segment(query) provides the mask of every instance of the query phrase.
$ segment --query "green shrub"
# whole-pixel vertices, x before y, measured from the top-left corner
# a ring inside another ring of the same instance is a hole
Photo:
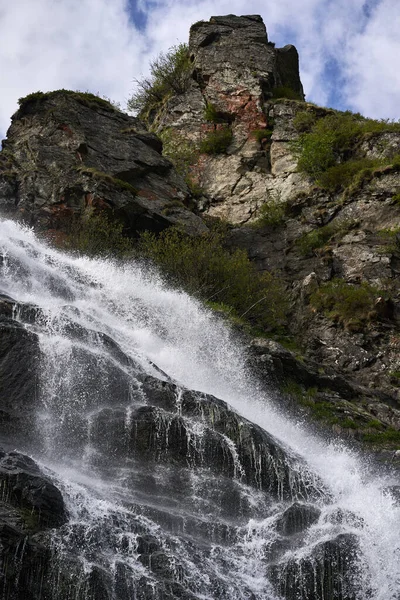
[[[336,112],[319,119],[307,130],[309,126],[305,111],[295,116],[294,124],[298,118],[297,128],[300,132],[303,126],[305,132],[301,134],[298,141],[293,143],[293,149],[298,155],[298,170],[309,175],[322,187],[331,191],[348,187],[356,177],[362,178],[370,168],[373,177],[372,169],[381,165],[390,164],[395,168],[398,163],[400,169],[400,157],[376,159],[357,159],[353,157],[357,144],[367,135],[389,131],[400,131],[400,123],[393,123],[386,121],[377,121],[365,118],[358,114],[353,114],[349,112]]]
[[[364,433],[362,436],[363,441],[370,443],[379,444],[393,444],[400,447],[400,431],[390,427],[384,431],[373,433]]]
[[[200,152],[199,145],[183,136],[175,128],[166,128],[161,132],[160,137],[163,143],[163,155],[167,157],[173,163],[176,170],[185,178],[189,175],[191,166],[197,162]]]
[[[162,53],[150,63],[150,76],[135,81],[137,89],[128,101],[127,105],[128,109],[137,112],[143,118],[147,118],[151,109],[157,106],[170,96],[176,94],[183,94],[188,88],[190,82],[191,72],[191,66],[187,44],[182,43],[170,48],[166,54]]]
[[[352,186],[354,189],[359,187],[361,183],[367,179],[371,179],[373,175],[373,169],[382,164],[382,159],[361,158],[363,159],[352,159],[329,167],[326,171],[319,173],[316,179],[316,183],[323,188],[332,192]]]
[[[321,310],[330,318],[345,326],[349,326],[355,331],[362,327],[365,322],[376,317],[375,305],[378,298],[382,296],[382,291],[376,287],[366,282],[356,285],[346,283],[343,279],[335,278],[328,282],[321,285],[319,289],[310,296],[310,304],[317,310]]]
[[[225,153],[232,141],[233,137],[232,131],[230,127],[221,127],[221,128],[208,132],[205,137],[200,143],[199,149],[201,153],[210,154],[218,154]]]
[[[199,145],[193,141],[186,138],[173,128],[166,128],[160,134],[163,144],[163,155],[167,157],[173,163],[175,168],[184,179],[193,197],[198,198],[204,194],[202,187],[197,182],[192,172],[192,167],[197,161],[200,154]]]
[[[65,246],[69,249],[84,254],[94,256],[110,256],[121,257],[132,251],[133,246],[132,240],[124,234],[124,225],[112,215],[108,215],[103,212],[95,214],[92,209],[88,209],[80,218],[75,218],[72,222],[65,241]]]
[[[395,205],[396,204],[400,205],[400,192],[396,194],[392,197],[392,201]]]
[[[266,227],[264,226],[278,227],[284,224],[287,212],[287,203],[283,201],[278,198],[272,198],[266,202],[262,205],[259,211],[259,216],[257,220],[253,222],[253,227]]]
[[[276,86],[272,91],[272,97],[275,99],[280,99],[284,98],[289,99],[298,100],[302,101],[303,99],[300,94],[291,88],[287,86]]]
[[[271,137],[273,133],[272,129],[256,129],[251,132],[252,137],[253,137],[260,143],[265,139],[270,140]]]
[[[160,267],[172,285],[180,287],[204,300],[221,303],[230,308],[234,317],[245,318],[253,325],[272,330],[281,327],[285,322],[288,305],[287,296],[280,280],[270,273],[259,274],[243,250],[237,250],[230,252],[223,247],[223,235],[217,231],[195,237],[188,237],[176,228],[169,228],[158,236],[148,232],[142,233],[137,251],[139,256],[149,259]]]
[[[302,133],[310,131],[316,120],[316,116],[312,111],[308,110],[308,111],[298,111],[293,120],[293,124],[295,128],[298,132]]]
[[[219,110],[211,103],[207,101],[206,107],[204,113],[204,117],[206,121],[216,124],[231,123],[234,117],[230,114]]]
[[[344,219],[342,220],[338,220],[304,234],[296,241],[296,245],[303,256],[309,256],[315,250],[322,247],[330,241],[335,236],[342,236],[356,226],[356,222],[351,220]]]
[[[379,248],[380,253],[385,254],[392,254],[400,252],[400,227],[397,227],[389,229],[383,229],[377,232],[379,236],[385,244],[381,246]]]

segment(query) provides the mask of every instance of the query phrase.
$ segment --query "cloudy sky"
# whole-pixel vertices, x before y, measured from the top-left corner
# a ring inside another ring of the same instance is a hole
[[[213,14],[261,14],[267,27],[269,39],[280,46],[290,43],[296,44],[300,55],[302,80],[307,99],[322,105],[354,110],[375,118],[400,119],[400,0],[84,0],[0,0],[0,82],[0,135],[4,136],[11,114],[16,110],[18,98],[36,90],[47,91],[62,88],[95,92],[119,102],[124,106],[133,89],[133,79],[145,74],[150,59],[175,44],[187,40],[190,25],[200,19],[208,20]]]

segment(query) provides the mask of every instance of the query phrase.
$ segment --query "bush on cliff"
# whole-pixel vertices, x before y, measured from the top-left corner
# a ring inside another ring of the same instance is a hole
[[[191,66],[187,44],[182,43],[170,48],[166,53],[162,53],[150,63],[150,75],[141,79],[135,79],[136,90],[128,101],[127,105],[129,109],[136,112],[144,119],[148,118],[151,110],[155,108],[171,95],[184,93],[188,88],[191,75]]]
[[[92,209],[88,209],[80,218],[76,218],[71,222],[70,229],[65,240],[64,245],[69,249],[87,255],[93,256],[122,257],[131,251],[133,247],[133,241],[124,234],[124,225],[111,214],[108,215],[103,212],[96,214]]]
[[[382,297],[382,290],[381,290],[365,281],[358,285],[350,284],[339,278],[335,278],[330,281],[323,284],[310,298],[310,304],[317,310],[322,310],[327,317],[352,330],[357,331],[361,330],[366,322],[377,318],[376,305],[377,301]]]
[[[138,249],[139,256],[149,259],[155,264],[160,267],[172,284],[184,288],[187,292],[207,301],[217,302],[229,308],[233,317],[243,317],[253,325],[268,330],[277,330],[285,323],[288,301],[282,282],[272,273],[258,273],[243,250],[228,251],[223,245],[224,235],[219,231],[215,231],[195,237],[188,237],[176,228],[169,228],[158,236],[149,232],[142,233]]]
[[[300,136],[299,141],[294,144],[294,149],[298,154],[298,170],[307,174],[321,187],[330,191],[347,188],[355,178],[363,171],[367,169],[373,169],[381,165],[390,163],[392,158],[360,158],[355,155],[358,144],[368,135],[393,131],[400,131],[400,123],[384,121],[376,121],[348,111],[329,114],[319,119],[313,125],[310,120],[304,123],[304,115],[297,124],[297,129],[305,131]]]
[[[163,155],[167,157],[173,163],[175,168],[184,179],[194,197],[198,197],[202,195],[203,191],[201,187],[198,183],[192,168],[198,160],[200,151],[199,144],[185,137],[173,128],[166,128],[161,132],[160,137],[163,143]]]
[[[40,91],[34,92],[18,99],[19,109],[17,112],[17,117],[21,117],[37,110],[43,102],[49,99],[64,95],[72,98],[81,104],[89,108],[94,109],[102,108],[104,110],[111,112],[120,109],[119,105],[110,100],[87,91],[86,92],[61,89],[53,91],[44,93]]]
[[[201,153],[210,154],[221,154],[226,152],[233,139],[233,135],[232,131],[230,127],[226,126],[209,132],[206,135],[201,141],[200,144],[199,149]]]

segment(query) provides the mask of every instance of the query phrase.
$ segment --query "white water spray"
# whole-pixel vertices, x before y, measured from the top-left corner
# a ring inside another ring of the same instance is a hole
[[[400,508],[387,490],[388,481],[373,474],[357,456],[344,447],[326,443],[280,412],[245,368],[245,355],[226,325],[187,294],[169,289],[155,273],[149,273],[139,265],[124,265],[112,262],[67,256],[38,241],[33,232],[10,221],[1,221],[0,226],[0,253],[2,257],[0,291],[18,302],[39,307],[43,327],[25,325],[38,331],[44,356],[48,391],[41,417],[46,424],[46,410],[56,405],[60,398],[78,387],[76,406],[61,406],[57,414],[60,421],[70,418],[70,412],[95,403],[92,392],[90,398],[78,386],[91,375],[88,371],[74,372],[70,381],[59,381],[57,367],[62,361],[66,366],[73,352],[90,348],[100,362],[104,359],[98,336],[104,335],[113,340],[125,356],[140,364],[147,373],[160,377],[160,370],[173,380],[188,388],[213,395],[224,400],[241,415],[269,432],[303,458],[332,494],[333,501],[320,507],[322,511],[319,521],[309,529],[306,546],[288,552],[297,558],[333,535],[333,516],[340,509],[358,517],[347,525],[346,531],[357,533],[372,596],[376,600],[394,600],[400,598]],[[116,486],[111,490],[110,482],[97,483],[97,490],[83,468],[52,463],[67,493],[70,510],[77,520],[82,517],[82,506],[88,503],[97,508],[96,518],[127,505],[117,497],[121,490]],[[241,551],[230,554],[233,569],[259,599],[272,599],[272,591],[264,575],[254,571],[260,567],[272,516],[265,519],[252,519],[240,543]],[[135,370],[127,363],[123,369],[126,385],[120,382],[129,421],[129,397],[139,389],[131,382]],[[64,332],[71,323],[77,328],[94,333],[82,338],[73,349]],[[45,427],[48,447],[57,437],[57,424],[54,420]],[[97,394],[99,399],[109,382],[108,375],[99,384]],[[103,500],[106,488],[109,500]]]

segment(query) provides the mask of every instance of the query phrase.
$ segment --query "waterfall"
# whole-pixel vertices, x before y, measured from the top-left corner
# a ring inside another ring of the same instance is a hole
[[[40,539],[51,550],[50,564],[37,595],[18,596],[18,581],[12,585],[17,598],[123,600],[134,599],[325,600],[398,600],[400,596],[400,508],[392,491],[390,476],[379,476],[364,460],[339,443],[329,443],[309,431],[306,425],[286,416],[246,367],[245,351],[225,323],[185,293],[169,288],[159,275],[142,265],[66,255],[48,246],[30,230],[10,221],[0,221],[0,296],[12,306],[11,322],[18,323],[38,346],[34,399],[21,409],[21,427],[1,430],[0,444],[30,455],[61,492],[69,516],[66,524],[46,530]]]

